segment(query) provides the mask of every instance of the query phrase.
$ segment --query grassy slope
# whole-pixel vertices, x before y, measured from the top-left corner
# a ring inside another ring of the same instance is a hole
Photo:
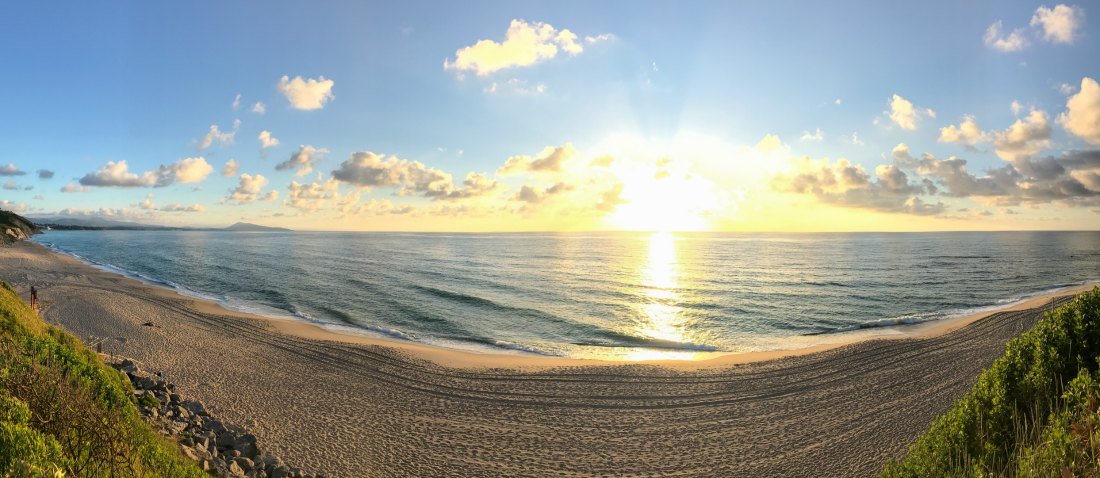
[[[980,376],[976,385],[912,445],[906,457],[886,466],[883,476],[1100,476],[1097,458],[1100,451],[1100,417],[1097,412],[1100,401],[1100,288],[1095,288],[1049,314],[1033,328],[1007,344],[1005,354]]]
[[[171,443],[155,434],[142,420],[130,397],[131,386],[120,373],[104,365],[95,354],[70,335],[41,321],[7,283],[0,282],[0,476],[143,476],[198,477],[205,475],[195,464],[183,458]]]
[[[15,242],[12,238],[3,233],[9,228],[22,231],[24,235],[28,237],[33,234],[38,232],[38,228],[27,219],[17,214],[8,211],[0,210],[0,244]]]

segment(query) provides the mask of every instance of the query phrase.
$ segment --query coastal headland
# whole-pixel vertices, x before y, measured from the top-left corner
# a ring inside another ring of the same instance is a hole
[[[222,419],[248,428],[266,448],[291,461],[332,476],[870,476],[904,449],[974,383],[979,373],[1003,352],[1005,342],[1033,325],[1049,307],[1062,303],[1073,291],[1036,299],[1002,311],[948,322],[916,326],[905,336],[840,343],[809,350],[729,355],[698,362],[606,362],[464,352],[380,339],[336,334],[308,323],[255,317],[99,270],[30,242],[0,248],[0,277],[24,294],[32,283],[39,289],[43,317],[109,353],[135,358],[147,369],[161,371],[182,395],[200,400]]]

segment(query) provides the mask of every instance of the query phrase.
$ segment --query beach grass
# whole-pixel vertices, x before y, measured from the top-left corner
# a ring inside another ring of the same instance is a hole
[[[0,476],[118,476],[197,477],[206,475],[194,463],[187,460],[176,450],[174,445],[158,435],[141,419],[135,404],[131,402],[131,386],[120,373],[104,365],[95,352],[87,348],[71,335],[42,321],[7,283],[0,282]]]
[[[905,457],[887,464],[882,475],[889,477],[954,476],[1100,476],[1100,414],[1100,295],[1100,288],[1094,288],[1049,313],[1030,330],[1008,343],[1005,354],[980,376],[976,385],[911,446]]]

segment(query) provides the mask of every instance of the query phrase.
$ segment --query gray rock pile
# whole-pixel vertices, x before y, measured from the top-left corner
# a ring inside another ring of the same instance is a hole
[[[324,478],[324,474],[309,474],[285,464],[279,457],[263,452],[257,444],[256,437],[240,427],[224,423],[211,416],[201,402],[183,398],[174,391],[174,385],[163,380],[159,373],[151,373],[141,368],[132,360],[122,357],[103,355],[104,361],[110,366],[122,372],[130,381],[134,389],[135,401],[143,417],[154,429],[176,441],[184,455],[197,462],[202,469],[219,476],[228,477],[271,478]]]

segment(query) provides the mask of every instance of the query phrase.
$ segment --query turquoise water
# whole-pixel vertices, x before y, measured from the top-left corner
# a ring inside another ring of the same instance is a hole
[[[1005,304],[1054,289],[1100,280],[1100,232],[772,234],[641,234],[637,233],[551,234],[250,233],[210,231],[51,231],[33,240],[105,268],[220,302],[233,309],[316,322],[339,330],[468,349],[510,351],[574,357],[633,358],[690,358],[709,353],[795,348],[825,342],[853,332],[895,333],[898,325],[949,318]]]

